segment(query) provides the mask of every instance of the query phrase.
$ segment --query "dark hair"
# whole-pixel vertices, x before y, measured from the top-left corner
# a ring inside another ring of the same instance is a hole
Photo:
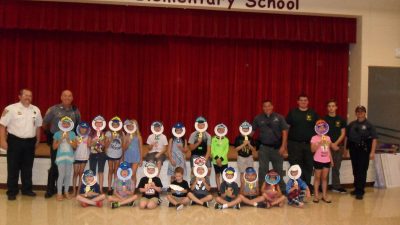
[[[268,99],[264,99],[266,100],[263,100],[262,104],[269,103],[273,104],[272,101],[273,100]]]
[[[331,103],[335,103],[336,106],[337,104],[337,103],[336,99],[333,98],[329,99],[326,103],[326,105],[329,105]]]
[[[304,97],[308,99],[308,97],[305,93],[301,93],[299,94],[297,99],[299,100],[300,98]]]
[[[22,96],[24,91],[28,91],[32,93],[33,92],[29,89],[25,88],[19,90],[19,95]]]
[[[176,167],[174,172],[176,173],[174,174],[179,173],[183,175],[184,173],[184,169],[181,167],[177,167],[177,169]]]

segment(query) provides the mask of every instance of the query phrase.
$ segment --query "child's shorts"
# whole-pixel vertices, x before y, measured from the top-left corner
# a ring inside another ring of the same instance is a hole
[[[250,200],[252,200],[258,197],[259,196],[253,195],[244,195],[244,197]]]
[[[164,154],[163,154],[158,158],[156,158],[156,156],[158,153],[159,152],[154,152],[152,153],[148,153],[144,158],[145,161],[149,162],[153,161],[151,162],[161,162],[162,165],[163,163],[166,159],[166,155]]]
[[[254,160],[252,155],[251,155],[247,157],[243,157],[238,155],[237,160],[237,165],[240,173],[245,173],[246,168],[250,167],[254,167]]]
[[[224,170],[229,166],[227,165],[222,165],[221,167],[217,165],[213,164],[214,168],[215,174],[222,174]]]
[[[209,194],[208,195],[196,193],[192,192],[195,197],[199,199],[201,199],[207,197]]]
[[[72,164],[85,164],[89,161],[87,160],[74,160],[74,163]]]
[[[314,160],[313,164],[314,166],[314,168],[319,170],[325,168],[330,168],[331,164],[330,162],[326,163],[324,163],[318,162]]]
[[[172,195],[173,199],[178,202],[178,203],[183,201],[186,197],[187,199],[187,196],[178,196],[180,197]]]

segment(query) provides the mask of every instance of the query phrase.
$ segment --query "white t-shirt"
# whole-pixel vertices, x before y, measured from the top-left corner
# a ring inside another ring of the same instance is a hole
[[[88,137],[84,137],[86,138],[82,138],[82,142],[79,143],[75,152],[74,157],[75,160],[79,160],[83,161],[84,160],[88,160],[89,158],[90,151],[87,145]],[[81,138],[77,136],[77,139],[79,139]]]
[[[42,125],[42,117],[39,108],[33,105],[29,105],[28,107],[23,106],[21,102],[20,102],[7,106],[3,112],[0,120],[0,124],[7,128],[8,132],[20,138],[32,138],[36,136],[36,128],[41,127]]]
[[[145,142],[149,145],[154,144],[152,143],[157,142],[155,146],[148,152],[150,153],[157,152],[161,152],[164,147],[168,145],[168,141],[165,135],[163,134],[157,135],[157,139],[155,134],[151,134],[147,139],[147,142]]]

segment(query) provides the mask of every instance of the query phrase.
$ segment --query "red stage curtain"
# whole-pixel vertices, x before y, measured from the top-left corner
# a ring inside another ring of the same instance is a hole
[[[59,102],[60,92],[64,89],[71,89],[85,120],[89,121],[97,114],[102,114],[108,119],[115,115],[138,119],[145,137],[149,134],[151,121],[162,120],[169,136],[172,124],[178,121],[185,122],[189,132],[193,131],[193,122],[198,115],[204,115],[209,121],[211,129],[217,123],[223,122],[229,126],[231,143],[238,132],[238,126],[244,120],[252,121],[255,115],[260,112],[262,100],[268,98],[274,100],[276,111],[285,115],[291,107],[296,107],[296,96],[302,91],[310,96],[311,105],[320,113],[325,113],[325,100],[333,97],[338,100],[340,114],[345,115],[347,108],[348,44],[355,41],[356,19],[211,11],[63,3],[17,2],[3,1],[0,5],[0,108],[16,101],[19,88],[27,87],[33,90],[34,104],[39,106],[44,113],[48,107]]]
[[[260,112],[262,100],[268,98],[274,100],[276,111],[286,115],[290,107],[296,106],[296,96],[303,91],[310,96],[311,106],[321,113],[325,112],[325,101],[333,96],[338,99],[340,115],[345,115],[347,102],[347,82],[348,44],[327,44],[275,41],[205,39],[157,36],[144,36],[117,34],[0,30],[0,93],[1,97],[0,104],[2,108],[17,100],[18,89],[25,87],[33,89],[34,98],[33,102],[40,107],[44,114],[48,107],[59,102],[60,92],[66,88],[71,89],[85,120],[90,120],[98,113],[109,119],[116,114],[124,118],[137,118],[145,138],[149,134],[151,121],[162,120],[166,126],[166,134],[170,135],[171,125],[177,121],[185,122],[189,132],[193,131],[193,122],[198,115],[203,115],[209,120],[211,129],[216,124],[222,122],[229,126],[231,143],[238,132],[238,126],[244,120],[252,121],[255,115]]]
[[[27,1],[17,2],[6,2],[0,3],[0,28],[7,29],[44,30],[55,31],[94,32],[104,32],[149,35],[210,38],[265,40],[279,40],[326,43],[356,43],[356,18],[325,17],[319,16],[282,15],[262,13],[252,13],[180,9],[106,5],[36,2]]]

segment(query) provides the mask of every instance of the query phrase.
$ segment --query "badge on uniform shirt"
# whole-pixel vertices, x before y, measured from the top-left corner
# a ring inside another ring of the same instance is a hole
[[[279,122],[279,119],[276,117],[274,117],[273,122]]]
[[[338,120],[339,121],[335,121],[335,126],[339,128],[341,126],[341,122]]]
[[[362,130],[366,130],[367,129],[366,125],[362,125],[361,128]]]
[[[18,115],[22,115],[22,112],[18,111],[17,114]]]
[[[312,121],[312,115],[311,114],[307,114],[306,117],[307,122],[308,121]]]

